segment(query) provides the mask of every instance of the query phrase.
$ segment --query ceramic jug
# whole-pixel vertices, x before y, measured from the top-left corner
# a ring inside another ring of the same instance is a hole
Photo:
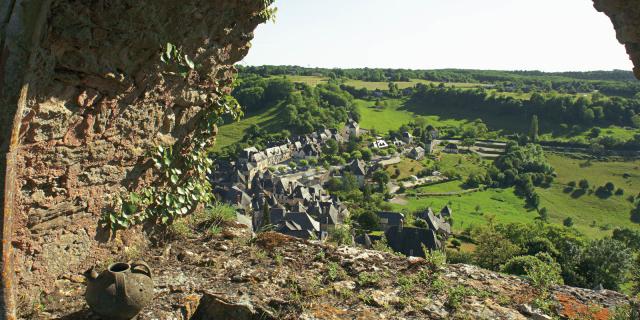
[[[136,316],[144,307],[150,303],[154,296],[154,292],[151,268],[144,261],[137,261],[130,264],[121,262],[112,264],[105,270],[98,275],[94,273],[89,277],[85,298],[87,303],[92,311],[104,319],[123,320],[129,320]]]

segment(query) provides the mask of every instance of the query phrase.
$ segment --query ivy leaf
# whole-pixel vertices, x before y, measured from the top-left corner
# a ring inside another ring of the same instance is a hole
[[[192,60],[185,54],[184,57],[185,61],[187,65],[190,69],[194,69],[195,66]]]
[[[166,56],[170,59],[172,55],[172,51],[173,52],[175,47],[170,43],[168,42],[166,46],[166,50],[165,52]]]
[[[169,218],[168,216],[162,216],[161,218],[161,222],[164,224],[166,224],[168,222]]]
[[[171,175],[170,179],[173,184],[176,184],[178,181],[178,176],[174,174],[175,175]]]

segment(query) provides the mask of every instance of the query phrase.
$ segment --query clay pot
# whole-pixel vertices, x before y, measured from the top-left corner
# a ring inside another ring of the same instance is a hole
[[[85,298],[92,311],[104,319],[123,320],[129,320],[136,316],[144,307],[150,303],[154,296],[152,275],[150,267],[144,261],[138,261],[130,264],[126,263],[115,263],[109,266],[107,270],[103,271],[100,275],[92,274],[88,281],[87,289],[85,294]]]

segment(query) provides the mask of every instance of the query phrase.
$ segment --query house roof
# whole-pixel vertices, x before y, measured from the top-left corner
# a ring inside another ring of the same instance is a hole
[[[352,173],[357,176],[364,176],[366,175],[365,162],[362,160],[355,159],[350,163],[349,167],[351,172]]]
[[[443,216],[451,216],[452,214],[452,208],[451,210],[450,206],[446,205],[445,208],[444,206],[440,212],[440,214]]]
[[[408,256],[419,256],[424,257],[425,255],[422,248],[423,244],[428,250],[436,250],[441,248],[441,244],[433,230],[418,228],[393,226],[386,231],[385,234],[389,245],[394,251],[402,253]]]
[[[340,223],[339,214],[338,210],[332,205],[331,205],[319,215],[319,219],[320,223],[326,224],[330,224],[335,225]]]
[[[302,227],[303,229],[318,232],[320,231],[320,223],[314,219],[308,214],[305,212],[292,212],[285,213],[284,220],[289,220],[294,222]]]
[[[390,212],[382,211],[377,213],[377,216],[381,219],[385,219],[387,225],[396,226],[402,225],[404,220],[404,214],[396,212]]]

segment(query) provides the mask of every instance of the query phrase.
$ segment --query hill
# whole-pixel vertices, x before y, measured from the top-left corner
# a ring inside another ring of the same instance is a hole
[[[341,247],[293,238],[275,233],[262,233],[252,240],[250,231],[236,224],[229,224],[219,236],[206,239],[197,234],[164,244],[168,247],[152,247],[142,250],[139,257],[151,262],[155,269],[162,270],[155,278],[156,285],[163,292],[139,315],[138,319],[175,319],[184,317],[190,319],[467,319],[523,319],[547,316],[574,318],[607,319],[615,314],[621,315],[628,311],[630,300],[624,295],[609,290],[597,291],[561,286],[553,287],[544,300],[547,306],[544,311],[532,306],[541,305],[540,287],[522,278],[501,274],[462,264],[446,265],[433,259],[407,258],[384,252],[347,247]],[[70,320],[91,317],[80,295],[72,295],[57,305],[49,305],[34,316],[50,315],[54,317],[63,315]],[[84,285],[77,283],[79,291]]]

